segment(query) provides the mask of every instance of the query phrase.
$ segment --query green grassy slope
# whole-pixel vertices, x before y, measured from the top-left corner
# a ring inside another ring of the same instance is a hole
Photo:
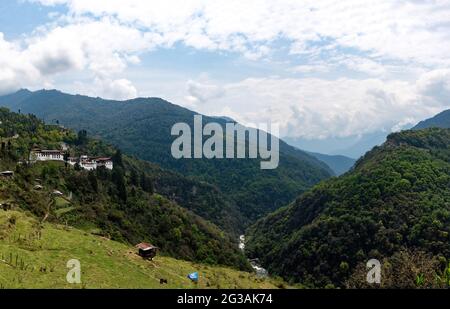
[[[152,261],[145,261],[136,255],[136,250],[130,246],[63,225],[46,223],[42,224],[29,213],[18,211],[6,211],[0,210],[0,288],[181,288],[185,289],[206,288],[275,288],[285,286],[281,280],[261,279],[250,273],[242,272],[219,266],[210,266],[183,261],[163,256],[158,256]],[[81,264],[81,284],[67,284],[66,276],[69,269],[65,266],[70,259],[78,259]],[[193,283],[187,278],[188,274],[197,270],[201,276],[198,284]],[[161,286],[160,279],[166,279],[168,283]]]

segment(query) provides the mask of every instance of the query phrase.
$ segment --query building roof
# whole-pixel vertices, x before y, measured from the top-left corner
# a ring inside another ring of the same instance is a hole
[[[55,153],[60,154],[63,152],[59,150],[38,150],[35,152],[46,153]]]
[[[93,157],[90,159],[97,161],[103,162],[104,161],[110,161],[113,159],[109,157]]]
[[[157,249],[159,248],[148,243],[141,243],[136,245],[136,248],[143,250],[146,250]]]
[[[14,175],[14,172],[12,171],[2,171],[1,173],[0,171],[0,175]]]

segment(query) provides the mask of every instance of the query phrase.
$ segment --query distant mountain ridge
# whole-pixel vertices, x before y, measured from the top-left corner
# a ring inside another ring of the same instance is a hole
[[[70,95],[54,90],[44,90],[33,92],[22,90],[14,94],[0,97],[0,104],[13,110],[37,115],[48,123],[58,123],[77,130],[83,129],[120,148],[123,152],[154,163],[196,179],[215,185],[235,202],[246,219],[250,222],[286,204],[315,184],[333,175],[333,171],[325,164],[312,156],[280,141],[280,164],[277,170],[260,171],[259,160],[242,159],[224,160],[176,160],[171,155],[170,149],[173,138],[170,133],[171,128],[175,123],[182,122],[191,124],[196,113],[158,98],[141,98],[125,101],[106,100],[77,95]],[[225,125],[227,119],[204,116],[204,122],[215,122]]]
[[[357,159],[376,146],[383,144],[389,132],[380,130],[371,133],[361,134],[361,135],[356,132],[352,136],[344,137],[329,137],[325,139],[305,139],[301,138],[285,137],[286,142],[300,149],[311,152],[332,155],[342,155],[351,158]]]
[[[356,162],[357,160],[345,156],[339,155],[329,155],[311,152],[307,152],[310,154],[315,157],[319,160],[327,164],[334,172],[337,176],[339,176],[345,173],[351,169]]]
[[[450,128],[450,109],[444,111],[429,119],[422,121],[414,127],[415,130],[429,128],[433,127],[446,128]]]

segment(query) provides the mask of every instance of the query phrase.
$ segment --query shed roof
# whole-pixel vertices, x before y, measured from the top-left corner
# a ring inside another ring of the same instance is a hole
[[[159,248],[148,243],[141,243],[136,245],[136,248],[144,250],[158,249]]]

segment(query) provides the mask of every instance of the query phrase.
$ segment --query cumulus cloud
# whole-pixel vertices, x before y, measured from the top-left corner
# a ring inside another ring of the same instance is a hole
[[[187,98],[191,103],[206,103],[211,100],[219,98],[223,96],[225,92],[223,88],[217,85],[211,83],[205,82],[200,82],[189,80],[186,87],[189,95]]]
[[[232,82],[204,80],[195,81],[188,77],[184,96],[179,99],[205,113],[230,116],[245,123],[257,123],[269,120],[281,123],[285,135],[308,137],[344,136],[375,131],[380,129],[393,130],[422,119],[449,106],[450,30],[450,2],[446,0],[405,1],[401,0],[324,0],[320,1],[312,0],[217,0],[213,1],[199,0],[128,0],[28,0],[46,5],[65,5],[67,12],[55,16],[54,22],[43,26],[15,42],[7,42],[0,33],[0,93],[19,87],[50,84],[62,73],[86,72],[93,80],[89,83],[78,83],[80,92],[109,98],[124,99],[136,96],[139,91],[124,74],[130,65],[140,65],[140,55],[158,48],[175,48],[180,44],[200,50],[228,52],[253,60],[269,59],[280,50],[285,53],[283,73],[288,72],[293,76],[264,78],[260,76]]]
[[[360,80],[344,78],[333,80],[326,80],[315,78],[289,79],[279,78],[253,78],[216,87],[224,89],[221,95],[207,100],[207,104],[197,106],[201,111],[206,113],[229,116],[245,124],[271,122],[280,123],[282,136],[310,138],[343,137],[383,130],[394,131],[417,122],[438,112],[445,107],[450,107],[450,102],[446,100],[450,93],[447,88],[448,84],[442,87],[442,79],[435,76],[444,76],[442,72],[437,71],[426,74],[418,80],[413,82],[397,81],[382,81],[375,79],[364,79]],[[427,90],[436,87],[444,91],[439,92]]]
[[[85,21],[63,26],[41,28],[22,42],[7,42],[0,34],[0,57],[2,64],[0,79],[3,83],[3,92],[11,91],[20,87],[49,84],[57,74],[68,72],[76,73],[86,70],[92,73],[97,80],[102,81],[102,89],[111,91],[99,93],[104,94],[108,97],[123,98],[125,93],[131,96],[136,96],[136,90],[131,91],[130,82],[124,83],[122,78],[114,79],[115,75],[120,74],[127,68],[128,64],[135,64],[139,62],[139,58],[134,53],[139,51],[152,48],[152,39],[134,28],[124,26],[106,18],[98,21]],[[112,86],[118,86],[117,90]]]
[[[170,45],[179,41],[196,48],[235,50],[254,57],[268,54],[267,43],[282,39],[291,41],[291,52],[300,54],[317,52],[317,43],[320,51],[338,47],[345,48],[353,48],[377,56],[415,61],[428,64],[449,63],[448,55],[450,51],[450,36],[448,20],[450,5],[448,1],[435,1],[371,0],[367,1],[351,0],[340,1],[328,0],[319,1],[311,0],[281,0],[277,1],[263,0],[218,0],[214,1],[198,0],[188,0],[184,1],[172,0],[161,1],[153,0],[130,0],[125,4],[119,0],[34,0],[46,5],[66,4],[72,13],[77,16],[89,14],[98,17],[113,16],[122,23],[136,25],[148,32],[159,34],[163,44]]]
[[[100,90],[100,95],[105,98],[115,99],[120,100],[125,100],[131,98],[135,98],[137,95],[137,90],[129,80],[125,79],[109,80],[111,79],[96,79],[94,84],[96,87],[95,91],[97,94]]]
[[[440,107],[446,107],[450,105],[450,69],[440,69],[434,71],[428,72],[421,77],[417,82],[417,86],[418,90],[422,95],[426,97],[428,104]]]
[[[31,83],[35,80],[40,78],[40,73],[38,69],[29,62],[25,55],[21,53],[20,48],[15,44],[9,42],[4,39],[4,35],[0,31],[0,94],[6,93],[12,89],[17,88],[23,83]]]

